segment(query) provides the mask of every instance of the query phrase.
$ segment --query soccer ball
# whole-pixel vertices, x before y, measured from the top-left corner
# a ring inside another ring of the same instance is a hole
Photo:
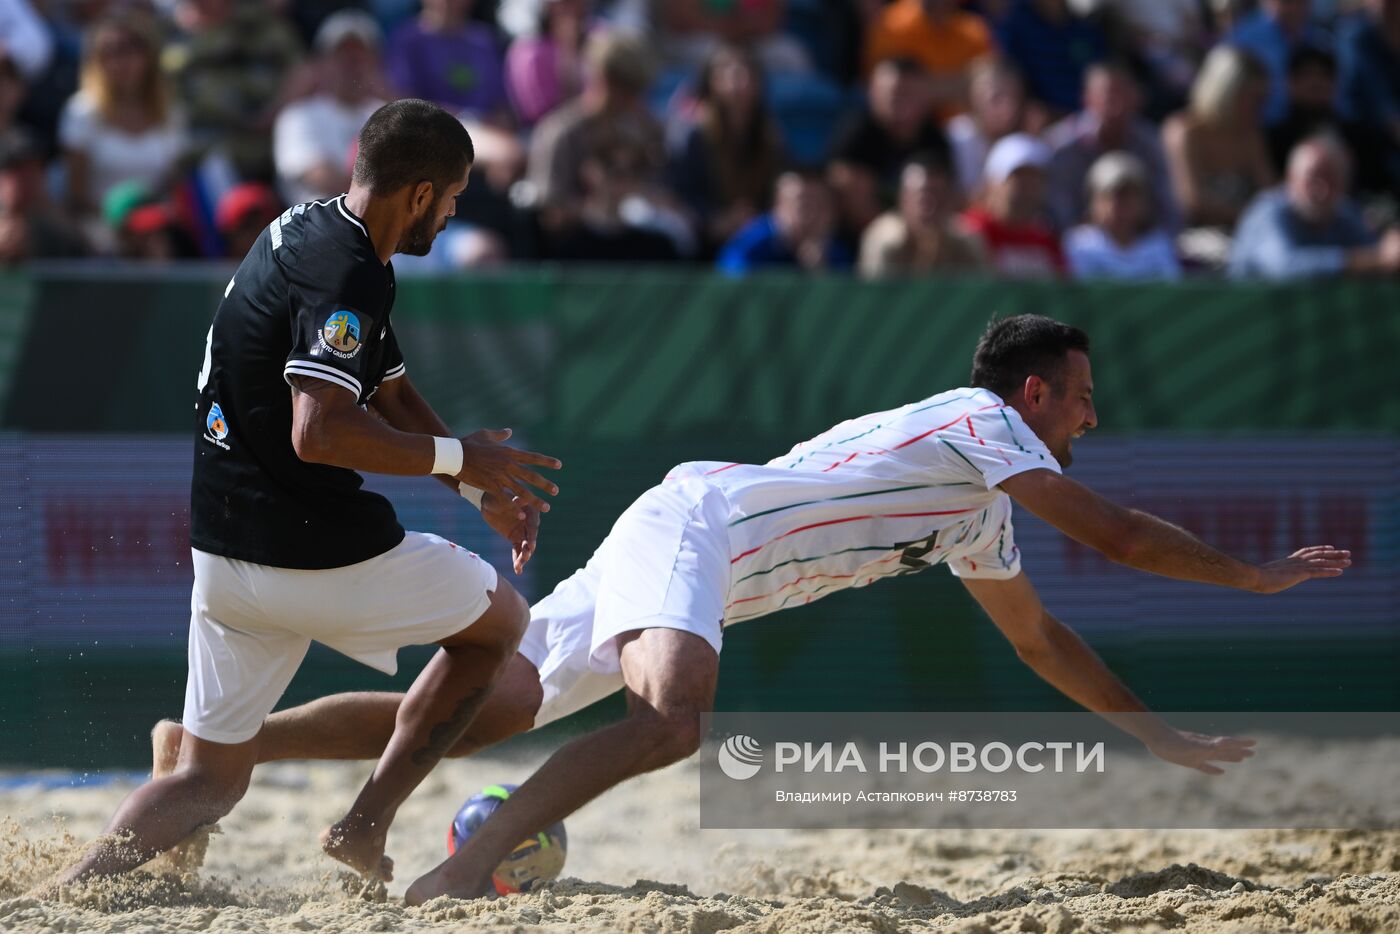
[[[562,821],[519,843],[497,867],[492,876],[497,892],[503,895],[529,891],[559,876],[565,861],[567,845],[566,832]],[[488,786],[465,802],[451,822],[448,837],[448,852],[454,854],[518,786],[510,784]]]

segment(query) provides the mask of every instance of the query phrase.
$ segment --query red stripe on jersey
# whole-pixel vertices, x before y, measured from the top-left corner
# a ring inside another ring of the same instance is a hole
[[[732,601],[726,606],[726,610],[739,604],[770,598],[802,582],[817,579],[839,580],[856,578],[857,574],[832,575],[828,574],[815,574],[797,578],[768,593],[739,599]],[[867,567],[874,567],[903,557],[902,551],[875,562]],[[865,571],[866,567],[860,570]]]
[[[871,514],[830,520],[799,527],[777,536],[731,559],[731,565],[762,550],[775,542],[795,534],[817,528],[850,522],[884,518],[908,518],[947,515],[954,515],[980,511],[978,508],[895,514]]]

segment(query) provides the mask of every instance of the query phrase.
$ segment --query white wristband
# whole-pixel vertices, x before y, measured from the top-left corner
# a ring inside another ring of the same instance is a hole
[[[461,441],[455,438],[434,437],[435,451],[434,463],[430,473],[454,476],[462,471],[464,458],[464,451]]]
[[[469,485],[464,482],[459,482],[458,487],[459,494],[479,510],[481,509],[484,496],[484,491]]]

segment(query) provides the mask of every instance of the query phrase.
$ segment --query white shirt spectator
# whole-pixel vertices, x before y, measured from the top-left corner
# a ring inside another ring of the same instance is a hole
[[[329,95],[322,94],[289,104],[276,118],[273,136],[274,161],[281,195],[288,204],[296,204],[338,194],[313,190],[301,181],[303,174],[326,162],[349,168],[352,149],[365,122],[385,102],[375,98],[350,106]]]
[[[26,81],[32,83],[41,77],[51,62],[53,50],[53,38],[45,24],[27,0],[0,0],[0,49],[13,60]]]
[[[1125,248],[1114,241],[1100,228],[1090,224],[1072,228],[1065,236],[1064,245],[1071,273],[1075,279],[1178,280],[1181,276],[1181,269],[1172,240],[1164,231],[1156,229]]]
[[[82,153],[88,165],[90,192],[94,203],[100,206],[109,190],[122,181],[138,181],[154,195],[161,195],[172,180],[172,173],[186,149],[187,141],[181,121],[173,114],[162,124],[136,134],[105,122],[92,99],[79,91],[66,102],[59,123],[59,141],[63,148]]]
[[[982,183],[984,167],[990,144],[971,116],[967,114],[959,114],[949,120],[945,129],[959,186],[964,193],[974,193]]]

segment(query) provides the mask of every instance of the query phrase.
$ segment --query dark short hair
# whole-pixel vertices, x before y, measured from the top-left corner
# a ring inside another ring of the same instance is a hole
[[[980,340],[974,355],[970,383],[972,387],[988,389],[1005,399],[1013,397],[1030,375],[1040,376],[1058,390],[1067,353],[1072,350],[1089,351],[1089,336],[1080,329],[1041,315],[1022,314],[992,321]]]
[[[916,152],[907,159],[901,167],[901,178],[904,171],[913,166],[918,166],[928,173],[949,179],[955,179],[953,167],[947,157],[937,151],[929,149],[925,149]]]
[[[403,99],[386,104],[371,115],[360,132],[353,172],[354,181],[375,194],[385,194],[425,181],[431,182],[438,194],[459,182],[469,166],[474,162],[474,147],[468,131],[457,118],[437,105],[423,100]]]
[[[1308,70],[1316,68],[1325,72],[1330,76],[1336,76],[1338,68],[1336,57],[1327,49],[1314,45],[1306,44],[1293,51],[1289,57],[1287,68],[1287,76],[1294,77]]]
[[[901,55],[887,57],[879,60],[871,71],[879,69],[892,69],[899,77],[918,77],[926,75],[927,71],[919,60],[911,56]]]

